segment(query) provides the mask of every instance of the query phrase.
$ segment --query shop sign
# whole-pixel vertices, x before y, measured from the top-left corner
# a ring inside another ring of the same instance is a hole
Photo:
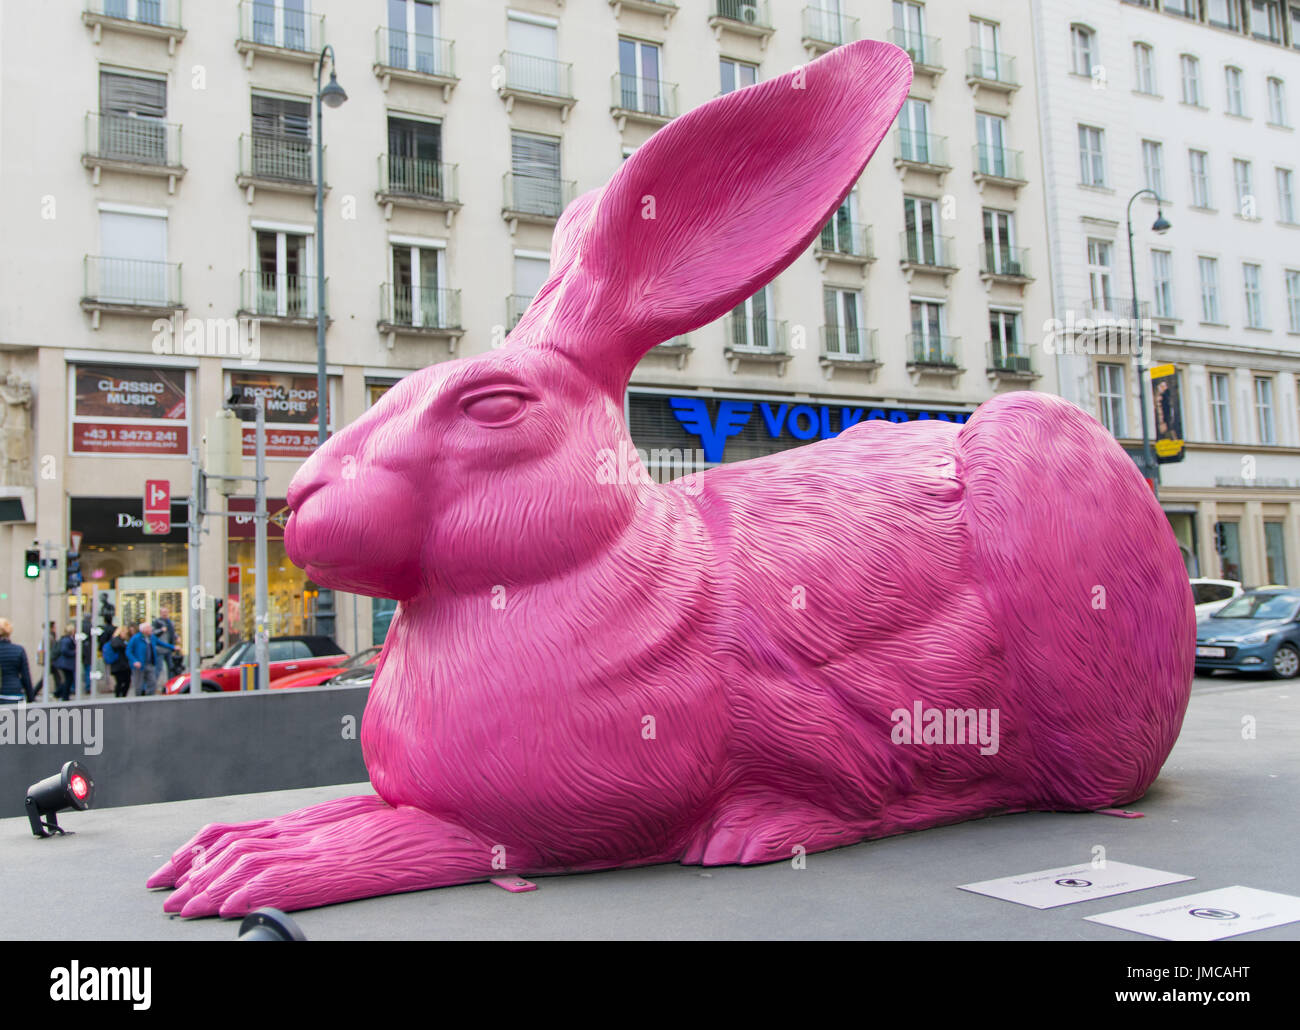
[[[139,495],[133,498],[91,497],[70,497],[70,524],[72,529],[83,534],[83,547],[120,543],[140,545],[157,542],[186,543],[187,499],[170,497],[170,531],[164,536],[154,535],[145,540],[145,522],[142,511],[141,499]]]
[[[71,436],[72,451],[79,454],[182,455],[188,454],[188,432],[185,370],[129,365],[78,365],[73,367],[73,392]]]
[[[170,507],[170,483],[166,480],[146,480],[143,509],[144,533],[148,535],[168,535],[171,531]]]
[[[227,540],[255,540],[255,524],[254,517],[255,499],[247,497],[231,497],[228,501],[227,511],[235,513],[227,518]],[[267,498],[267,510],[270,516],[267,526],[268,539],[282,539],[284,534],[283,519],[277,520],[275,516],[282,511],[287,509],[287,500],[280,498]]]
[[[718,402],[716,419],[710,416],[708,400],[695,397],[670,397],[669,402],[674,414],[686,432],[699,438],[707,462],[722,462],[726,439],[739,434],[754,419],[756,410],[767,436],[777,440],[790,437],[800,440],[829,439],[861,421],[883,420],[895,423],[930,420],[958,423],[965,423],[972,413],[889,407],[862,407],[723,400]]]
[[[1154,448],[1158,464],[1181,462],[1184,457],[1184,439],[1180,390],[1180,378],[1175,365],[1168,364],[1153,367],[1149,370],[1152,386],[1155,432]]]
[[[260,396],[265,402],[266,454],[270,457],[307,458],[316,449],[318,441],[317,416],[317,380],[314,373],[279,373],[232,371],[230,375],[231,391],[239,405],[253,405]],[[255,422],[247,419],[243,424],[243,454],[247,457],[255,456]]]

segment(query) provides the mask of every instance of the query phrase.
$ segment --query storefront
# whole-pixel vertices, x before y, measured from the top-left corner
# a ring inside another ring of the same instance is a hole
[[[319,588],[288,557],[284,544],[284,524],[287,514],[287,502],[282,498],[270,498],[267,502],[269,518],[267,526],[268,584],[268,628],[271,636],[314,633],[315,602]],[[248,513],[227,518],[227,595],[224,611],[227,644],[253,637],[255,628],[255,608],[257,583],[254,500],[248,497],[230,497],[228,511]]]

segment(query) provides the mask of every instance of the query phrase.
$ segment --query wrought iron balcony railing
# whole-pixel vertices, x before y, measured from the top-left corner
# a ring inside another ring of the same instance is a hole
[[[155,308],[173,308],[181,306],[181,265],[176,263],[86,255],[83,262],[83,303],[128,307]]]
[[[1020,352],[1018,343],[994,340],[989,343],[989,367],[992,371],[1022,375],[1029,375],[1034,373],[1031,357]]]
[[[543,176],[535,176],[510,172],[503,175],[504,202],[505,211],[545,218],[558,218],[567,204],[575,198],[576,182]]]
[[[955,252],[952,238],[938,235],[931,232],[917,232],[913,230],[904,230],[900,235],[900,245],[901,263],[910,265],[939,268],[955,268]]]
[[[847,16],[836,10],[830,10],[815,6],[807,6],[802,11],[803,31],[803,39],[832,47],[841,45],[856,40],[859,19]]]
[[[1016,63],[1014,58],[1000,51],[970,46],[967,50],[967,78],[976,82],[1005,87],[1017,87],[1019,83],[1016,72]]]
[[[912,364],[957,368],[957,346],[959,338],[946,335],[938,335],[910,333],[907,337],[908,348]]]
[[[769,0],[713,0],[712,16],[754,27],[768,29],[772,28]]]
[[[460,303],[460,290],[428,288],[406,283],[384,283],[380,290],[381,323],[414,330],[459,330],[461,326]]]
[[[89,112],[85,120],[85,154],[104,161],[177,167],[181,165],[181,125],[148,118],[126,115]]]
[[[507,331],[513,330],[518,324],[534,299],[534,296],[513,294],[506,297],[507,321]]]
[[[315,320],[317,315],[316,278],[312,276],[254,270],[246,270],[241,273],[241,312],[262,317]]]
[[[457,165],[432,161],[427,159],[380,154],[379,159],[379,193],[384,194],[395,194],[433,201],[458,202]]]
[[[239,43],[290,50],[314,55],[319,53],[324,44],[323,15],[311,14],[301,8],[290,7],[281,0],[241,0],[239,7]]]
[[[182,28],[181,13],[181,0],[87,0],[86,10],[89,14],[131,22],[142,25],[178,29]]]
[[[978,175],[1020,182],[1025,182],[1023,152],[985,144],[976,144],[973,149],[974,166]]]
[[[501,51],[500,59],[504,75],[503,90],[566,100],[574,100],[572,81],[572,63],[511,51]]]
[[[756,319],[733,315],[728,317],[728,344],[733,350],[754,353],[781,353],[785,351],[788,322],[771,319]]]
[[[649,78],[631,76],[616,72],[611,76],[612,96],[612,107],[618,110],[636,113],[655,118],[670,119],[677,116],[677,84]]]
[[[834,217],[823,227],[816,248],[825,253],[868,259],[875,257],[870,227]]]
[[[877,330],[860,327],[848,327],[832,325],[825,325],[821,329],[823,355],[838,360],[870,362],[876,362],[876,348]]]
[[[434,36],[397,30],[387,27],[379,27],[376,31],[376,63],[379,67],[416,73],[440,78],[455,79],[454,50],[454,41]]]
[[[896,27],[888,31],[888,40],[908,52],[910,58],[916,67],[937,71],[943,69],[943,63],[940,40],[936,37]]]
[[[981,249],[981,274],[993,277],[1021,278],[1030,279],[1030,269],[1027,249],[990,243],[986,243]]]
[[[939,168],[948,168],[947,137],[927,133],[917,132],[900,127],[897,131],[897,145],[896,156],[899,161],[910,164],[923,165]]]
[[[247,178],[298,184],[314,184],[316,180],[314,141],[297,136],[261,134],[245,134],[240,136],[240,174]]]

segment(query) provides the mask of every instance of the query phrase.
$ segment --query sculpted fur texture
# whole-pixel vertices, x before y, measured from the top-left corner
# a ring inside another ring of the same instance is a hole
[[[835,438],[755,461],[718,466],[687,484],[600,475],[604,455],[634,453],[621,410],[631,371],[650,346],[718,319],[803,253],[859,176],[908,94],[909,58],[889,44],[862,42],[839,48],[803,69],[705,104],[659,131],[600,189],[577,199],[556,227],[551,278],[502,349],[415,372],[305,463],[289,491],[288,553],[318,584],[400,600],[363,720],[362,747],[375,794],[327,802],[273,820],[204,827],[148,883],[175,889],[163,907],[186,916],[242,914],[264,904],[291,909],[515,874],[534,875],[662,862],[757,863],[1002,811],[1086,809],[1131,803],[1151,785],[1175,741],[1189,696],[1194,646],[1194,609],[1179,552],[1165,517],[1129,457],[1092,417],[1054,397],[1020,391],[985,403],[966,424],[861,422]],[[899,713],[934,709],[975,713],[997,728],[996,746],[898,732]]]

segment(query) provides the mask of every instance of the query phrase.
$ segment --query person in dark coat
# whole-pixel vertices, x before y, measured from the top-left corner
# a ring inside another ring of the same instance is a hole
[[[118,627],[105,642],[102,651],[103,659],[113,679],[115,697],[121,698],[128,696],[131,679],[131,667],[127,655],[128,633],[125,627]]]
[[[12,624],[7,618],[0,618],[0,704],[8,704],[34,701],[35,693],[32,683],[27,656],[24,648],[11,642]]]
[[[53,673],[56,679],[55,696],[58,700],[68,701],[75,687],[76,653],[77,649],[73,625],[69,625],[64,634],[58,641],[53,653],[52,666]]]

